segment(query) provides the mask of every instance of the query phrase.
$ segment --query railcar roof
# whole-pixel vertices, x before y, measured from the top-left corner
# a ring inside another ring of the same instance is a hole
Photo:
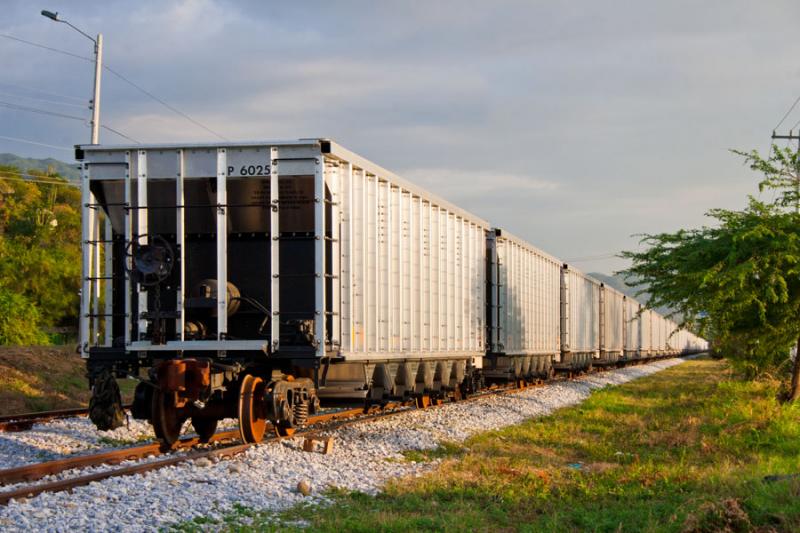
[[[490,222],[434,194],[386,169],[327,138],[315,137],[317,138],[302,138],[291,140],[226,141],[222,142],[178,143],[161,143],[80,145],[76,145],[76,159],[80,160],[84,158],[80,152],[96,152],[150,150],[205,149],[278,146],[318,146],[323,154],[350,163],[372,174],[390,181],[400,187],[438,206],[445,208],[464,219],[481,226],[488,231],[493,227]]]

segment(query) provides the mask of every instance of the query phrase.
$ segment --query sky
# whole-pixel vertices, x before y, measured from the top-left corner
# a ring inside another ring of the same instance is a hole
[[[627,265],[613,254],[637,248],[640,235],[703,225],[708,208],[742,208],[759,180],[730,149],[767,151],[771,132],[800,93],[800,55],[796,47],[800,3],[788,1],[626,2],[485,1],[289,2],[201,0],[113,1],[3,0],[0,36],[0,152],[72,161],[71,145],[89,142],[88,122],[8,108],[7,103],[88,119],[94,66],[88,61],[15,41],[10,36],[87,57],[92,55],[92,43],[78,33],[38,14],[47,8],[92,35],[103,32],[105,64],[219,135],[234,140],[329,138],[583,270],[610,273]],[[211,142],[219,138],[106,72],[102,84],[101,123],[141,142]],[[780,134],[800,123],[800,105],[780,126]],[[100,143],[119,144],[129,142],[104,129]]]

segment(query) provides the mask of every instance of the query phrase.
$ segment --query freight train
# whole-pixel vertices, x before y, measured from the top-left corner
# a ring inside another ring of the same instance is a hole
[[[122,410],[115,379],[129,377],[138,380],[132,411],[136,418],[149,420],[165,446],[175,443],[187,419],[202,439],[209,439],[221,418],[238,418],[243,441],[260,442],[269,423],[280,435],[290,434],[325,402],[360,401],[371,404],[414,399],[421,405],[464,397],[490,383],[527,382],[549,378],[556,372],[582,372],[600,366],[705,350],[706,342],[653,311],[506,231],[424,190],[326,138],[244,143],[113,146],[86,145],[75,148],[83,173],[82,273],[80,347],[93,391],[93,420],[101,429],[113,424],[102,414]]]

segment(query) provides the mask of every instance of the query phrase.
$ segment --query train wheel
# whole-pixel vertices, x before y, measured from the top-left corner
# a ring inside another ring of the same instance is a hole
[[[201,443],[208,443],[216,431],[218,419],[199,416],[194,416],[191,421],[193,427],[197,433]]]
[[[267,422],[263,412],[263,401],[265,386],[263,379],[247,374],[241,384],[239,396],[238,411],[240,434],[243,442],[250,443],[257,443],[262,440],[266,427]]]
[[[172,448],[178,440],[180,436],[182,426],[188,417],[184,415],[183,409],[176,407],[173,394],[158,391],[153,394],[152,415],[151,419],[156,437],[164,443],[167,447]]]

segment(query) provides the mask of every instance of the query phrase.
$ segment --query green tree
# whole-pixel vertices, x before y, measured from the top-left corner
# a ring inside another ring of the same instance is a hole
[[[28,345],[45,343],[47,339],[40,329],[41,321],[37,307],[24,296],[10,291],[0,286],[0,344],[7,345]]]
[[[718,209],[710,210],[706,215],[715,220],[715,225],[695,229],[644,236],[641,242],[646,246],[644,251],[622,253],[633,262],[624,273],[628,280],[646,284],[652,296],[647,305],[654,307],[662,305],[670,307],[683,317],[684,325],[713,338],[715,349],[723,353],[751,377],[767,371],[786,367],[792,345],[800,345],[800,216],[797,211],[798,159],[794,151],[774,147],[770,159],[764,159],[756,152],[738,154],[744,156],[752,169],[765,174],[759,189],[777,192],[775,201],[765,202],[749,196],[747,207],[741,211]],[[796,357],[790,371],[791,381],[786,398],[792,400],[800,399],[800,357]]]
[[[0,343],[7,344],[42,342],[46,338],[40,334],[43,328],[57,326],[74,326],[77,320],[80,276],[80,191],[73,186],[21,180],[15,167],[0,167],[0,302],[6,334],[0,333]],[[46,177],[48,181],[60,181],[59,176],[44,176],[41,172],[27,171],[35,177]],[[39,335],[13,334],[15,328],[20,332],[36,331]]]

